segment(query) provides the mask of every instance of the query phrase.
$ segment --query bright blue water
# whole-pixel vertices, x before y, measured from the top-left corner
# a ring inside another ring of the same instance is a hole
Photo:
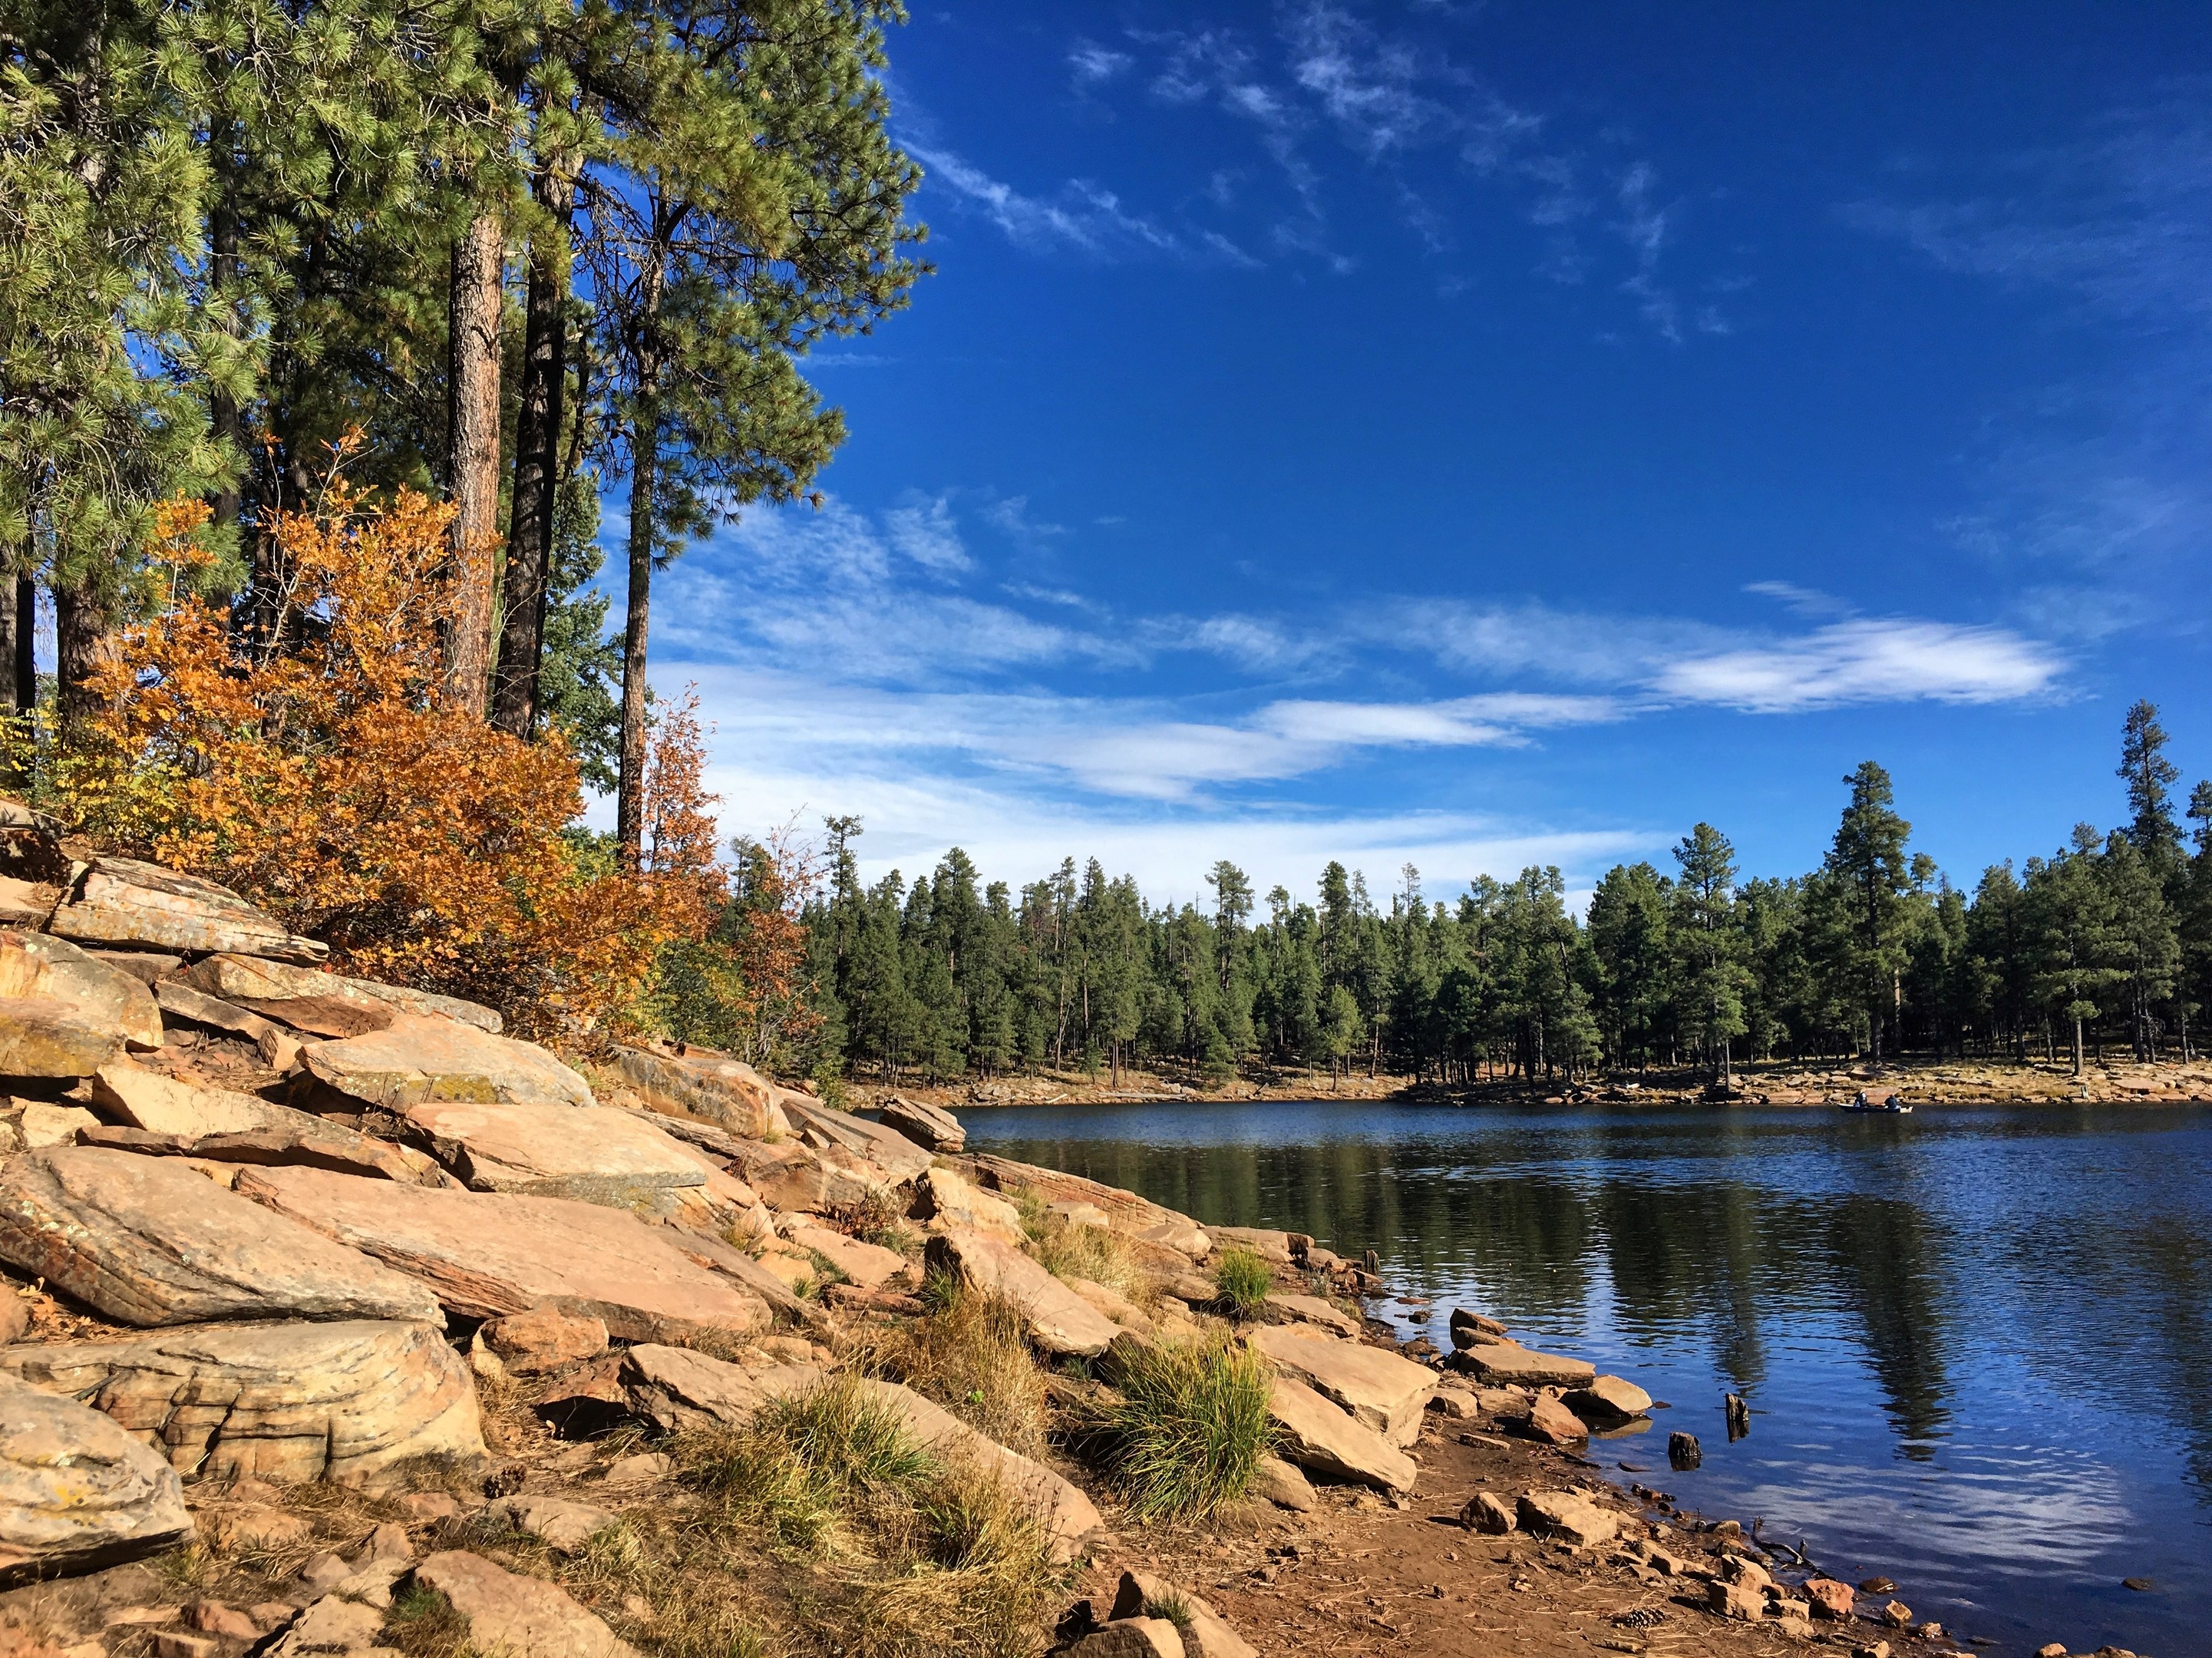
[[[1303,1230],[1342,1253],[1378,1248],[1394,1291],[1437,1297],[1434,1315],[1382,1303],[1374,1310],[1445,1345],[1444,1313],[1456,1303],[1504,1317],[1526,1343],[1585,1357],[1672,1403],[1648,1436],[1599,1442],[1593,1452],[1710,1516],[1764,1517],[1769,1537],[1804,1538],[1824,1568],[1850,1581],[1886,1573],[1916,1613],[2008,1655],[2059,1639],[2078,1653],[2110,1643],[2165,1658],[2212,1651],[2212,1112],[2196,1108],[1922,1108],[1907,1118],[1868,1118],[1826,1110],[1545,1108],[1269,1102],[1246,1106],[1018,1108],[965,1113],[971,1145],[1126,1186],[1205,1221]],[[1667,1430],[1695,1431],[1705,1447],[1700,1472],[1667,1467]],[[1720,1400],[1733,1389],[1756,1411],[1748,1438],[1728,1442]]]

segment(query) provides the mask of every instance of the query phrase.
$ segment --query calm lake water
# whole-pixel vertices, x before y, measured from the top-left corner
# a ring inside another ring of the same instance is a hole
[[[1805,1539],[1823,1568],[1851,1582],[1886,1573],[1914,1612],[2004,1655],[2061,1639],[2079,1653],[2111,1643],[2161,1658],[2212,1653],[2212,1111],[2197,1108],[1921,1108],[1910,1117],[1872,1118],[1824,1110],[1445,1108],[1270,1102],[1233,1106],[1000,1108],[965,1113],[970,1145],[1128,1187],[1207,1222],[1304,1230],[1340,1253],[1378,1248],[1394,1291],[1437,1297],[1433,1316],[1382,1303],[1375,1310],[1448,1346],[1444,1315],[1460,1303],[1504,1318],[1524,1342],[1587,1357],[1670,1402],[1649,1435],[1597,1442],[1592,1452],[1711,1517],[1765,1518],[1768,1538]],[[1667,1467],[1667,1430],[1694,1431],[1705,1447],[1700,1472]],[[1749,1436],[1729,1443],[1721,1406],[1731,1389],[1754,1407]]]

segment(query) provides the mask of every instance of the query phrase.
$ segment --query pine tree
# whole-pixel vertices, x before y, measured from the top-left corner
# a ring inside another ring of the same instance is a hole
[[[2128,838],[2162,881],[2177,871],[2180,861],[2180,834],[2172,811],[2171,792],[2180,774],[2163,753],[2169,738],[2159,722],[2156,706],[2141,699],[2130,708],[2124,724],[2122,758],[2116,774],[2126,782],[2130,821],[2127,831]]]
[[[1724,835],[1702,822],[1674,850],[1681,873],[1674,890],[1677,916],[1670,932],[1683,961],[1679,981],[1682,1023],[1686,1033],[1705,1050],[1717,1081],[1732,1084],[1731,1043],[1747,1029],[1741,1003],[1747,976],[1741,963],[1741,939],[1735,921],[1735,851]]]
[[[1913,865],[1905,850],[1911,826],[1894,811],[1893,788],[1887,771],[1869,760],[1844,780],[1853,791],[1822,870],[1828,878],[1822,893],[1832,901],[1826,920],[1830,969],[1844,993],[1855,999],[1867,1027],[1870,1058],[1881,1064],[1885,1029],[1894,1028],[1901,999],[1899,980],[1916,920]]]

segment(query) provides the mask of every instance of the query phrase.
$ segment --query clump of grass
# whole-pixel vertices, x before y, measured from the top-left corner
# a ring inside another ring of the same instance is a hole
[[[1056,1218],[1051,1212],[1048,1200],[1036,1187],[1022,1187],[1009,1193],[1001,1189],[1000,1195],[1009,1197],[1014,1205],[1024,1229],[1033,1240],[1042,1238]]]
[[[914,1563],[904,1572],[879,1579],[862,1595],[854,1652],[862,1658],[907,1653],[974,1653],[996,1658],[1030,1658],[1051,1612],[1065,1592],[1068,1573],[1053,1561],[1050,1543],[1038,1522],[1021,1509],[998,1480],[973,1469],[956,1469],[935,1485],[915,1505],[906,1550]]]
[[[467,1649],[471,1622],[443,1594],[422,1585],[411,1585],[395,1595],[384,1617],[384,1629],[388,1643],[409,1658],[456,1658]]]
[[[1036,1254],[1042,1264],[1060,1278],[1083,1278],[1112,1289],[1133,1301],[1149,1299],[1154,1293],[1150,1278],[1126,1239],[1103,1228],[1067,1222],[1055,1215],[1041,1233],[1033,1233]]]
[[[1242,1345],[1218,1339],[1199,1338],[1133,1350],[1122,1359],[1118,1379],[1122,1398],[1107,1408],[1097,1436],[1108,1465],[1133,1515],[1144,1521],[1204,1520],[1246,1495],[1273,1436],[1268,1410],[1273,1373],[1264,1356]]]
[[[872,1507],[884,1499],[895,1502],[935,1475],[938,1465],[914,1440],[896,1411],[868,1395],[858,1377],[847,1374],[802,1395],[776,1401],[763,1410],[749,1428],[709,1430],[678,1442],[688,1481],[722,1506],[725,1519],[756,1526],[776,1548],[814,1556],[848,1552],[852,1527],[866,1524]]]
[[[1249,1317],[1257,1311],[1274,1286],[1273,1271],[1266,1260],[1254,1250],[1239,1246],[1224,1249],[1213,1273],[1216,1289],[1237,1317]]]
[[[1004,1446],[1033,1456],[1044,1447],[1047,1415],[1043,1376],[1030,1356],[1024,1317],[1018,1306],[1002,1296],[963,1286],[947,1274],[924,1285],[932,1311],[921,1318],[889,1329],[856,1356],[866,1368],[914,1387]]]

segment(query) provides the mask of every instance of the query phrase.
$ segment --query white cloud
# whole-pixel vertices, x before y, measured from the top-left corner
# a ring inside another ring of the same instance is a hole
[[[929,570],[948,573],[971,569],[975,566],[961,539],[946,496],[940,495],[893,509],[884,514],[885,526],[893,548]]]
[[[1087,39],[1079,41],[1070,50],[1067,58],[1078,91],[1087,90],[1115,80],[1131,68],[1134,61],[1129,54],[1108,49]]]
[[[1863,620],[1832,624],[1799,640],[1680,659],[1664,665],[1652,680],[1652,689],[1662,696],[1765,714],[1791,713],[1849,703],[1923,700],[1959,703],[1989,703],[2045,695],[2054,689],[2064,666],[2062,659],[2049,647],[2001,629],[1904,620]]]
[[[950,150],[908,143],[907,150],[923,165],[930,179],[950,188],[961,201],[978,210],[1014,244],[1036,253],[1069,246],[1102,258],[1138,252],[1183,253],[1189,251],[1176,234],[1144,216],[1125,211],[1116,193],[1085,180],[1068,179],[1054,201],[1030,196],[990,175]]]

